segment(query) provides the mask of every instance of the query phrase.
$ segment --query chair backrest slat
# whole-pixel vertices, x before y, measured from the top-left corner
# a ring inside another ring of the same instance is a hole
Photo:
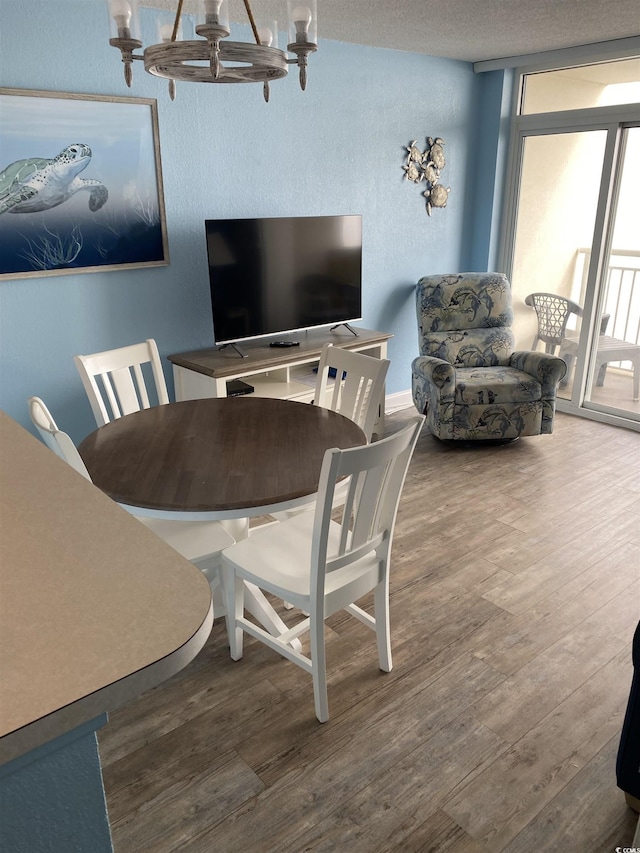
[[[149,399],[140,363],[133,366],[133,372],[136,379],[137,389],[143,408],[149,408],[150,406]]]
[[[157,345],[153,339],[149,339],[145,342],[89,355],[76,355],[74,359],[90,402],[98,427],[122,416],[151,406],[147,387],[142,368],[143,364],[150,364],[154,380],[158,404],[167,404],[169,399]],[[102,390],[97,380],[99,376]]]
[[[124,383],[119,376],[119,372],[114,370],[112,374],[105,372],[98,374],[102,382],[114,419],[121,417],[126,411],[123,412],[118,403],[118,398],[121,393],[126,397],[126,392],[124,389]],[[128,371],[126,371],[128,377]]]

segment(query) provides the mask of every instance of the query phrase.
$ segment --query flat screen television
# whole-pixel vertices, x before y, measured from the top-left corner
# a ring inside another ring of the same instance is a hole
[[[205,223],[211,299],[215,342],[220,345],[249,339],[361,320],[362,217],[358,215],[334,215],[329,216],[285,217],[238,219],[208,219]]]

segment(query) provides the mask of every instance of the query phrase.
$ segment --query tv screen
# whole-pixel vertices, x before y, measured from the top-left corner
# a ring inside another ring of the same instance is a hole
[[[205,225],[215,343],[221,344],[361,319],[362,216],[358,215],[206,220]]]

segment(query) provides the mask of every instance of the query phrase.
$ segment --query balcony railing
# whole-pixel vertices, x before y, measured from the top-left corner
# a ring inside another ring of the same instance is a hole
[[[606,331],[607,335],[636,344],[640,344],[640,252],[632,250],[613,250],[610,256],[606,276],[602,315],[609,314]],[[581,248],[577,251],[571,299],[583,305],[591,249]],[[632,370],[630,361],[614,365],[626,370]]]

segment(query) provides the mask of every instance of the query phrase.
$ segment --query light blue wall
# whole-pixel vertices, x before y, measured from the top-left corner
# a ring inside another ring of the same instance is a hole
[[[478,138],[475,166],[475,183],[473,187],[473,200],[468,209],[469,223],[467,229],[472,236],[468,268],[475,270],[492,270],[504,272],[498,265],[501,216],[504,192],[504,182],[507,165],[508,143],[516,75],[513,69],[483,73],[480,97],[476,103]]]
[[[494,169],[495,139],[490,129],[493,113],[499,121],[500,79],[473,74],[471,64],[413,54],[324,41],[311,59],[307,92],[302,94],[294,77],[272,84],[271,103],[263,103],[262,87],[179,84],[176,103],[169,102],[165,81],[147,76],[136,62],[132,90],[125,89],[118,52],[108,45],[107,15],[101,0],[0,0],[0,56],[2,85],[10,87],[157,98],[171,263],[167,268],[56,276],[0,282],[0,406],[22,424],[29,424],[25,398],[33,394],[43,397],[61,426],[78,441],[95,425],[71,357],[155,337],[162,355],[212,345],[203,220],[207,217],[362,213],[364,229],[363,288],[364,326],[392,332],[388,394],[410,388],[410,363],[417,350],[413,298],[413,285],[422,274],[462,269],[486,259],[487,228],[494,200],[478,191],[478,167]],[[447,208],[426,216],[422,188],[402,179],[405,147],[414,138],[423,148],[426,135],[443,137],[448,161],[441,178],[451,189]],[[171,391],[171,370],[164,364]]]

